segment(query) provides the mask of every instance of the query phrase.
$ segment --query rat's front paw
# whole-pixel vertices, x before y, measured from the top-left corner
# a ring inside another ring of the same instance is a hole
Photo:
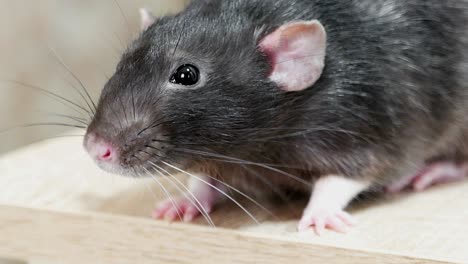
[[[317,235],[321,235],[326,228],[330,230],[342,233],[346,233],[350,227],[356,224],[356,222],[351,215],[341,209],[314,209],[310,210],[307,210],[300,221],[297,229],[301,232],[309,230],[312,227]]]
[[[202,214],[209,214],[212,210],[213,206],[213,202],[208,200],[204,201],[197,202],[193,200],[186,198],[182,198],[174,200],[169,199],[164,201],[157,205],[157,206],[153,213],[153,218],[158,219],[163,219],[169,221],[175,221],[179,220],[187,222],[190,222],[194,219]]]

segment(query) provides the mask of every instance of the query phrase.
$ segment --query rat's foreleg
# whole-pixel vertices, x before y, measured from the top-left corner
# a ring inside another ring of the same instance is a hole
[[[354,220],[344,209],[349,203],[355,197],[370,186],[371,183],[338,176],[327,176],[319,179],[315,184],[312,191],[311,197],[307,206],[299,223],[298,230],[303,231],[307,230],[312,227],[317,234],[320,235],[327,228],[334,231],[341,232],[346,232],[349,227],[355,224]]]

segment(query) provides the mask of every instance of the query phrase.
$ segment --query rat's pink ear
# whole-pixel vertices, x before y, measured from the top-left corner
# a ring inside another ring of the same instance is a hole
[[[146,30],[155,22],[155,18],[153,14],[148,10],[145,8],[140,8],[139,13],[140,11],[140,20],[141,25],[140,27],[141,31],[145,31]]]
[[[272,67],[270,76],[270,80],[277,83],[283,90],[288,92],[305,90],[315,84],[322,74],[325,62],[326,44],[327,38],[325,29],[319,21],[314,20],[312,21],[303,21],[290,23],[282,26],[275,31],[265,37],[260,43],[260,48],[268,57]]]

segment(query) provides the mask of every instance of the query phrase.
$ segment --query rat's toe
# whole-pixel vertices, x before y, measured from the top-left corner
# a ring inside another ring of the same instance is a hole
[[[181,214],[177,209],[173,208],[172,208],[165,212],[163,219],[170,222],[176,221],[181,218],[182,218]]]
[[[171,200],[169,199],[162,202],[157,206],[153,213],[153,218],[162,220],[173,221],[180,220],[186,222],[191,222],[196,218],[201,215],[206,215],[210,213],[212,209],[212,203],[209,201],[203,201],[195,202],[188,198],[183,198],[176,200]]]
[[[168,199],[158,204],[156,208],[154,210],[152,216],[155,219],[164,219],[167,212],[168,212],[173,208],[175,207],[174,201]]]
[[[187,208],[184,213],[183,221],[185,222],[189,222],[193,221],[196,217],[200,215],[200,211],[194,206],[190,206],[192,207]]]
[[[337,232],[342,233],[346,233],[349,229],[351,227],[356,224],[356,221],[347,213],[342,210],[315,210],[308,212],[304,215],[299,223],[298,228],[300,232],[306,231],[312,228],[317,235],[321,235],[327,229]]]

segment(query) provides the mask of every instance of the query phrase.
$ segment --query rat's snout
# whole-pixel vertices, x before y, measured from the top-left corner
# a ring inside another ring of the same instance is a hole
[[[164,119],[160,116],[143,116],[137,112],[133,113],[133,107],[127,108],[111,104],[110,99],[104,97],[101,102],[95,115],[92,121],[88,127],[83,142],[83,146],[95,163],[102,169],[110,173],[119,174],[125,176],[138,177],[153,167],[152,163],[157,163],[160,157],[164,155],[168,148],[159,141],[166,141],[168,137],[163,137],[163,133],[167,133],[160,124]],[[100,105],[105,104],[105,107]]]
[[[114,164],[118,163],[118,154],[117,149],[108,142],[96,135],[91,133],[87,135],[84,144],[86,149],[92,158],[97,162],[101,163]]]

